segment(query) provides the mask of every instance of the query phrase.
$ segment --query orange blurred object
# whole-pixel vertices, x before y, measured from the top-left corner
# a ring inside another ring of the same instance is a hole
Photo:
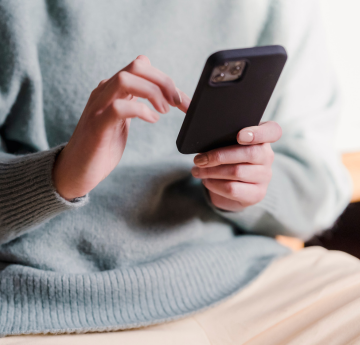
[[[304,248],[304,243],[303,241],[299,239],[294,237],[290,237],[278,235],[277,237],[276,235],[276,240],[281,244],[289,248],[293,251],[298,251]]]
[[[351,202],[359,202],[360,200],[360,152],[350,152],[352,153],[347,153],[342,155],[343,164],[345,165],[349,172],[351,176],[353,183],[353,193]]]

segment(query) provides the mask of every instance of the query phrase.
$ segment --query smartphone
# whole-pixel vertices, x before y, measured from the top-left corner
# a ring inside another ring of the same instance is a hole
[[[281,46],[276,45],[250,48],[219,51],[213,54],[208,58],[176,141],[177,147],[180,153],[189,154],[205,152],[217,148],[237,144],[236,136],[239,131],[246,127],[258,125],[260,121],[276,85],[287,59],[286,50]]]

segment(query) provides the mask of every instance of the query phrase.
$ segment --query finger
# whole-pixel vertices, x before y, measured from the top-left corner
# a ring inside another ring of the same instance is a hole
[[[117,99],[112,104],[108,106],[104,112],[100,115],[102,120],[104,121],[105,125],[114,125],[121,120],[124,120],[137,117],[147,122],[154,123],[159,120],[159,115],[154,111],[149,108],[146,104],[138,102],[133,102],[125,100]]]
[[[279,124],[273,121],[262,122],[259,126],[248,127],[243,129],[238,133],[237,138],[238,143],[242,145],[250,145],[264,143],[271,143],[275,142],[279,140],[282,134],[282,130]]]
[[[179,108],[179,109],[185,113],[186,113],[189,107],[191,99],[190,98],[186,93],[182,91],[178,88],[176,88],[176,90],[178,93],[180,97],[180,104],[176,106]],[[146,64],[151,65],[150,61],[148,57],[144,55],[140,55],[135,59],[138,59],[145,62]]]
[[[150,59],[146,56],[144,55],[139,55],[136,59],[140,60],[147,64],[147,65],[151,65]]]
[[[109,79],[110,78],[106,79],[105,79],[101,81],[100,82],[98,86],[98,87],[101,86],[106,83]]]
[[[222,165],[214,167],[206,168],[192,167],[192,174],[195,178],[206,179],[214,179],[231,180],[244,182],[249,183],[268,183],[271,178],[271,168],[267,166],[262,165],[240,164],[231,164],[227,165]]]
[[[124,99],[130,95],[142,98],[147,99],[151,102],[155,109],[161,113],[165,113],[169,111],[169,106],[167,101],[164,97],[159,87],[155,84],[147,80],[137,76],[125,71],[122,71],[116,75],[116,78],[111,78],[108,85],[108,89],[103,92],[106,92],[105,100],[99,100],[99,102],[102,102],[108,105],[112,103],[116,98]]]
[[[105,84],[111,79],[110,78],[106,79],[105,79],[99,82],[98,87],[92,92],[96,92],[97,96],[106,86]],[[137,100],[137,97],[132,96],[134,95],[129,94],[126,98],[125,96],[124,99],[131,100]]]
[[[182,112],[186,113],[189,107],[191,100],[185,93],[177,88],[177,90],[180,96],[181,100],[181,104],[179,105],[178,106],[179,110],[184,111]]]
[[[244,183],[236,181],[225,180],[211,179],[204,179],[202,182],[207,189],[212,192],[219,195],[224,197],[238,202],[244,207],[250,206],[255,204],[259,202],[265,197],[266,191],[266,185],[258,184],[254,184]]]
[[[157,85],[161,90],[165,98],[171,106],[180,106],[182,100],[180,95],[176,88],[174,83],[172,79],[164,73],[147,63],[144,56],[140,56],[133,61],[121,71],[126,71],[137,76],[145,79]]]
[[[244,163],[264,165],[267,164],[271,164],[273,159],[274,154],[271,148],[270,144],[259,144],[257,145],[242,146],[236,145],[230,146],[213,150],[206,153],[202,153],[195,156],[194,161],[195,164],[200,167],[209,167],[222,165],[227,164],[235,164]]]
[[[225,211],[238,212],[243,210],[245,208],[237,201],[235,201],[209,191],[209,196],[211,201],[214,206],[220,209]]]

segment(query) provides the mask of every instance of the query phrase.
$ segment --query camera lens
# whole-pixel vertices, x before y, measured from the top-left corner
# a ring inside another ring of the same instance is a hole
[[[223,80],[225,76],[225,74],[223,73],[221,73],[213,77],[213,82],[219,82]]]
[[[222,72],[226,71],[228,67],[229,64],[227,62],[225,63],[223,64],[225,65],[218,66],[218,69]]]
[[[230,71],[231,74],[233,75],[240,74],[242,69],[240,65],[236,65],[238,66],[234,66]]]

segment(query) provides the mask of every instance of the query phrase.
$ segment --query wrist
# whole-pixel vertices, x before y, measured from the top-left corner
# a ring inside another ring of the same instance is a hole
[[[71,176],[72,167],[70,163],[68,163],[65,157],[66,153],[66,146],[57,156],[55,160],[52,172],[52,178],[54,186],[58,194],[63,198],[68,201],[72,201],[74,199],[82,197],[87,194],[87,192],[75,187],[76,180],[73,178]]]

